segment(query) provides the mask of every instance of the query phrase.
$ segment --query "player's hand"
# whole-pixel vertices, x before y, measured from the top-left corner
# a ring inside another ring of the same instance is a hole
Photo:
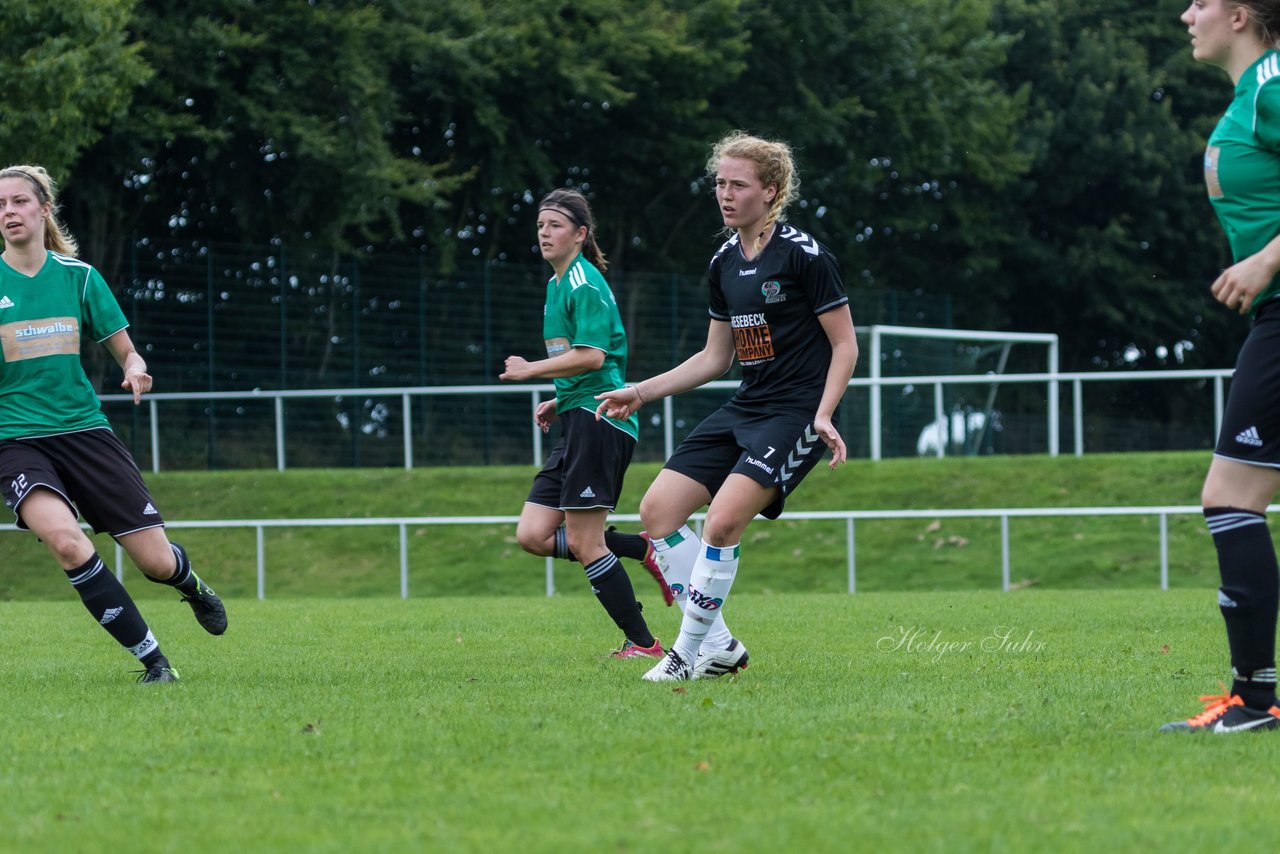
[[[596,395],[595,399],[601,401],[596,410],[596,419],[599,420],[603,416],[619,420],[628,418],[640,409],[643,404],[639,394],[633,385]]]
[[[504,372],[499,375],[499,379],[505,381],[522,381],[534,378],[531,363],[522,357],[516,356],[507,356],[504,365]]]
[[[144,371],[136,369],[130,369],[125,371],[121,387],[126,390],[131,391],[135,405],[140,404],[141,396],[151,390],[153,382],[152,376]]]
[[[830,450],[832,454],[832,458],[827,467],[833,471],[847,459],[847,449],[843,440],[829,418],[815,417],[814,422],[814,430]]]
[[[1248,314],[1256,297],[1263,291],[1273,278],[1275,271],[1270,268],[1262,254],[1260,253],[1244,259],[1223,271],[1211,287],[1211,293],[1216,300],[1243,315]]]
[[[557,402],[554,398],[550,400],[543,401],[536,407],[534,417],[535,424],[545,433],[549,432],[550,426],[554,423],[558,416],[557,411]]]

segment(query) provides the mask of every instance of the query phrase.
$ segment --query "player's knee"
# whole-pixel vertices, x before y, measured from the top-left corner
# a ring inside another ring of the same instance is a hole
[[[170,548],[162,552],[150,551],[130,555],[138,569],[149,577],[162,580],[171,578],[177,570],[176,557]]]
[[[538,556],[546,557],[552,555],[552,544],[547,537],[538,532],[523,528],[517,528],[516,536],[517,542],[525,552]]]
[[[567,541],[570,552],[582,560],[589,560],[593,556],[601,555],[606,549],[603,531],[577,532],[569,530]]]
[[[79,565],[89,558],[93,551],[92,544],[79,528],[75,526],[69,526],[41,532],[41,537],[55,557],[64,565],[71,566]]]
[[[702,537],[704,543],[716,547],[726,547],[740,543],[745,526],[740,520],[727,514],[717,513],[714,509],[710,509],[704,522]]]
[[[670,508],[658,497],[647,492],[640,502],[639,513],[641,520],[642,528],[652,536],[659,537],[667,536],[680,528],[686,520],[677,518],[672,514]]]

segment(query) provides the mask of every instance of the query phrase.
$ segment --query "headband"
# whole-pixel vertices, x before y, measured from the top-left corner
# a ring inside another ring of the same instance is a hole
[[[580,222],[577,216],[564,207],[558,205],[553,202],[551,203],[540,205],[539,211],[544,210],[552,210],[560,213],[572,222],[580,227],[586,225]]]

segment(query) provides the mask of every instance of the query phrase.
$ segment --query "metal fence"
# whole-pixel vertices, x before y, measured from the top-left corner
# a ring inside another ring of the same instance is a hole
[[[379,431],[364,438],[366,464],[409,468],[485,459],[477,453],[442,459],[438,446],[424,458],[418,449],[445,431],[442,424],[494,409],[494,399],[507,398],[524,404],[506,408],[511,427],[502,434],[499,462],[540,465],[545,453],[543,433],[533,425],[532,413],[540,401],[555,394],[551,383],[511,386],[460,386],[150,394],[136,413],[129,395],[103,395],[104,404],[125,417],[112,417],[117,431],[123,433],[143,467],[159,473],[166,459],[165,442],[183,443],[191,438],[190,414],[177,408],[186,403],[206,404],[211,425],[217,417],[216,406],[221,403],[228,419],[243,417],[247,407],[270,410],[256,430],[237,430],[230,439],[242,453],[239,468],[277,468],[343,465],[336,452],[328,461],[315,458],[313,439],[300,460],[290,456],[289,428],[314,432],[318,425],[289,411],[300,402],[317,402],[333,407],[351,400],[372,403],[381,414]],[[1034,387],[1043,390],[1025,399],[1041,411],[1003,412],[1001,417],[1011,422],[1015,415],[1029,432],[1037,424],[1038,441],[1027,442],[1027,450],[1058,456],[1063,408],[1058,401],[1063,386],[1070,387],[1068,428],[1074,455],[1084,455],[1087,445],[1085,385],[1183,382],[1198,386],[1205,399],[1196,420],[1185,426],[1196,431],[1196,442],[1186,448],[1210,448],[1221,425],[1225,387],[1231,370],[1045,373],[855,378],[838,425],[853,457],[879,458],[886,431],[918,431],[919,419],[906,427],[885,423],[883,410],[870,403],[888,390],[909,391],[931,404],[928,421],[945,427],[934,454],[944,457],[950,448],[964,446],[966,437],[954,435],[955,411],[946,408],[944,390],[953,387]],[[738,386],[734,381],[715,381],[703,387],[693,405],[671,397],[643,414],[644,431],[660,430],[662,445],[641,441],[647,452],[636,459],[666,459],[686,432]],[[474,405],[450,406],[441,401],[472,400]],[[171,407],[178,411],[171,423],[167,418]],[[215,428],[209,427],[209,441],[215,441]],[[528,436],[525,442],[511,442],[518,435]],[[357,465],[362,455],[352,455]]]
[[[1010,591],[1012,551],[1010,519],[1115,516],[1157,516],[1159,524],[1158,548],[1158,582],[1160,589],[1167,590],[1169,585],[1168,548],[1168,517],[1172,515],[1199,515],[1204,511],[1199,506],[1135,506],[1129,507],[986,508],[982,509],[798,511],[786,513],[786,520],[844,520],[846,524],[846,565],[847,593],[854,594],[857,588],[856,521],[961,518],[998,518],[1000,522],[1000,584],[1003,591]],[[460,516],[456,517],[398,517],[225,520],[194,520],[167,522],[167,527],[174,529],[254,529],[256,536],[256,593],[259,600],[265,599],[267,576],[264,547],[264,532],[267,528],[386,527],[395,529],[399,542],[399,597],[409,599],[408,526],[419,526],[516,524],[519,516]],[[552,558],[545,560],[545,590],[548,597],[556,595]],[[123,579],[124,564],[121,546],[115,546],[116,575]],[[612,521],[639,522],[638,514],[617,514],[610,517]],[[705,514],[699,512],[691,518],[699,535]],[[0,532],[18,530],[14,524],[0,525]],[[1268,511],[1280,510],[1280,505],[1273,505]]]

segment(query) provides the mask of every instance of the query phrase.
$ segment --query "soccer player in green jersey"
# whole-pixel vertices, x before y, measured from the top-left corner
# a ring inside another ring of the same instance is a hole
[[[595,394],[624,386],[628,342],[614,297],[602,274],[608,265],[596,240],[594,220],[587,199],[577,190],[561,189],[548,194],[539,205],[537,231],[541,254],[555,271],[548,283],[542,330],[548,358],[535,361],[509,355],[499,379],[510,381],[554,379],[556,398],[539,404],[534,420],[545,433],[559,419],[562,435],[536,478],[517,524],[517,541],[529,553],[581,562],[597,599],[624,634],[622,645],[611,654],[617,658],[661,657],[665,652],[646,624],[630,580],[618,556],[638,559],[660,584],[668,606],[673,598],[645,535],[627,535],[605,527],[608,513],[615,508],[638,436],[637,417],[598,421],[594,416]]]
[[[697,426],[673,453],[641,501],[640,515],[666,565],[668,582],[682,604],[683,616],[680,634],[663,659],[644,675],[645,680],[661,682],[714,677],[737,671],[748,664],[747,650],[725,627],[722,610],[737,572],[743,533],[757,514],[777,519],[787,498],[830,448],[832,470],[846,459],[846,446],[835,425],[836,411],[854,369],[859,350],[837,259],[812,236],[784,222],[786,206],[798,195],[798,176],[788,144],[734,132],[716,143],[707,164],[723,223],[730,235],[711,259],[707,274],[710,322],[704,348],[669,371],[622,389],[600,393],[597,414],[613,418],[633,417],[642,406],[697,387],[722,375],[737,360],[742,367],[742,382],[731,400]],[[687,524],[692,513],[707,505],[701,542]]]
[[[0,257],[0,493],[14,513],[19,527],[31,530],[48,547],[94,619],[143,664],[141,683],[173,682],[178,678],[128,592],[104,563],[77,521],[82,515],[96,533],[109,532],[149,580],[172,586],[192,608],[200,625],[211,634],[223,634],[228,623],[221,600],[197,576],[183,547],[166,539],[163,521],[130,454],[113,434],[79,359],[82,333],[103,344],[123,370],[121,387],[131,392],[136,405],[153,382],[127,331],[128,323],[99,272],[76,258],[77,244],[58,219],[54,184],[42,166],[18,165],[0,170],[0,231],[4,247]]]
[[[1224,69],[1234,84],[1234,97],[1209,138],[1203,162],[1208,195],[1231,246],[1234,263],[1213,282],[1210,293],[1228,308],[1253,317],[1253,324],[1238,358],[1213,459],[1202,490],[1203,511],[1217,550],[1221,579],[1218,600],[1225,623],[1234,682],[1227,694],[1201,696],[1206,711],[1189,719],[1165,724],[1163,731],[1234,733],[1280,727],[1280,707],[1276,703],[1276,634],[1280,592],[1280,570],[1264,512],[1280,489],[1280,299],[1280,135],[1280,55],[1275,48],[1280,32],[1279,0],[1196,0],[1181,16],[1191,35],[1194,59]]]

